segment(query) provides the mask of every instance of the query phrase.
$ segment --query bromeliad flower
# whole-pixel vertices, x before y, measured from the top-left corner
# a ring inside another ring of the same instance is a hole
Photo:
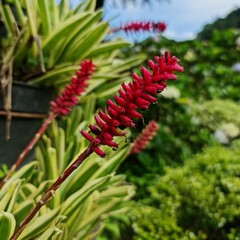
[[[69,112],[71,107],[77,104],[78,100],[77,101],[77,96],[80,96],[82,92],[84,92],[86,87],[88,86],[87,81],[89,77],[93,72],[95,68],[95,66],[92,62],[91,60],[86,60],[80,63],[80,70],[76,71],[76,76],[71,78],[71,83],[65,86],[65,88],[61,94],[57,97],[55,101],[51,101],[50,104],[51,106],[50,111],[55,114],[60,115],[67,115]]]
[[[81,133],[90,143],[86,149],[71,163],[48,189],[34,207],[15,230],[10,240],[16,240],[30,221],[31,221],[38,212],[42,206],[46,204],[53,196],[55,192],[67,178],[71,175],[73,171],[77,169],[84,160],[94,152],[104,158],[105,154],[99,147],[102,145],[106,145],[116,149],[119,145],[113,141],[113,136],[124,136],[125,132],[121,128],[128,127],[135,127],[134,119],[142,118],[142,114],[137,111],[139,109],[145,110],[149,107],[150,103],[156,102],[157,98],[156,97],[157,93],[162,91],[166,86],[165,81],[178,78],[172,73],[176,71],[180,72],[184,70],[178,63],[178,59],[175,57],[171,57],[167,51],[164,56],[155,57],[155,62],[150,60],[148,64],[151,69],[151,72],[145,68],[141,67],[141,77],[134,73],[132,75],[133,81],[128,84],[123,83],[122,87],[114,97],[114,101],[108,99],[107,102],[106,112],[99,111],[98,115],[95,115],[96,125],[90,125],[90,134],[82,129]]]
[[[156,133],[159,127],[157,123],[153,120],[148,123],[148,124],[143,130],[139,136],[135,139],[132,145],[132,147],[130,153],[131,154],[135,154],[139,153],[144,150],[149,143],[150,141]]]
[[[7,181],[23,160],[24,158],[34,146],[40,138],[45,131],[48,126],[57,116],[66,115],[70,112],[72,106],[76,105],[78,101],[76,96],[80,96],[82,92],[84,92],[87,86],[87,81],[94,70],[95,66],[91,60],[86,60],[80,63],[80,69],[76,72],[76,76],[71,78],[71,83],[65,86],[65,88],[61,94],[57,97],[55,101],[51,101],[50,104],[51,108],[50,109],[50,113],[41,126],[38,131],[18,157],[16,161],[12,166],[6,175],[0,183],[0,190]]]
[[[103,158],[106,154],[98,147],[102,145],[106,145],[113,148],[117,148],[118,144],[113,139],[114,136],[124,136],[125,132],[121,129],[128,127],[132,128],[135,127],[135,120],[143,117],[141,113],[136,110],[144,110],[148,109],[149,105],[157,101],[157,93],[163,91],[166,86],[166,80],[175,79],[178,77],[172,72],[176,71],[182,73],[183,69],[178,63],[179,60],[175,57],[171,57],[167,51],[164,56],[155,57],[155,62],[149,60],[148,62],[151,72],[144,67],[141,67],[141,77],[134,73],[132,75],[133,81],[128,84],[122,83],[122,87],[114,97],[114,101],[108,99],[106,102],[107,106],[105,112],[101,111],[95,117],[96,125],[89,125],[90,133],[82,130],[81,133],[91,144],[94,151]],[[95,137],[91,135],[95,135]]]
[[[114,28],[110,31],[112,32],[116,32],[122,30],[126,32],[126,33],[131,32],[140,32],[140,31],[144,32],[148,32],[152,31],[155,32],[160,33],[164,32],[166,28],[166,24],[163,22],[153,22],[149,21],[145,22],[140,21],[138,22],[134,22],[126,23],[126,24],[121,26],[121,27]]]

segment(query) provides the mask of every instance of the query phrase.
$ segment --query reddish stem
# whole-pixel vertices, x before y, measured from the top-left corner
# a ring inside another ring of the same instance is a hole
[[[17,159],[8,172],[5,176],[0,183],[0,189],[1,189],[17,168],[22,162],[24,158],[35,145],[45,131],[49,124],[56,118],[57,114],[55,113],[51,113],[48,118],[44,121],[42,125],[38,131],[25,148],[20,154]]]
[[[51,199],[54,194],[54,193],[61,185],[70,174],[79,167],[80,164],[92,153],[93,153],[93,144],[90,144],[86,150],[78,156],[78,158],[69,166],[53,184],[44,194],[40,200],[38,201],[36,205],[29,213],[16,229],[10,240],[16,240],[22,232],[26,226],[33,218],[43,205],[44,205]]]

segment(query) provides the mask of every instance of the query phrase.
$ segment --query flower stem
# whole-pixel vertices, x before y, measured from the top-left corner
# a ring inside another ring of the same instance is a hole
[[[51,113],[48,118],[44,121],[42,125],[38,131],[30,141],[23,151],[21,152],[16,161],[12,166],[8,172],[5,176],[0,183],[0,190],[18,167],[22,162],[24,158],[35,145],[45,131],[49,124],[56,118],[57,114],[55,113]]]
[[[45,205],[53,196],[55,192],[61,185],[70,174],[79,167],[80,164],[92,153],[93,153],[93,144],[90,144],[85,150],[85,151],[81,153],[75,161],[67,168],[65,170],[61,175],[53,184],[44,194],[41,199],[37,202],[36,206],[34,207],[20,224],[20,225],[15,231],[11,237],[10,240],[16,240],[22,232],[27,225],[33,218],[43,205]]]

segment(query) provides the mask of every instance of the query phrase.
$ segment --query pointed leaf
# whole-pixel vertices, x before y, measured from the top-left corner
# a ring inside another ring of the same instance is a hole
[[[52,227],[51,227],[48,229],[42,234],[37,238],[35,239],[38,240],[52,240],[54,236],[57,237],[55,236],[60,236],[62,232],[61,230],[54,226]]]
[[[58,39],[60,39],[63,37],[68,35],[75,27],[76,26],[82,22],[80,21],[82,21],[89,16],[89,13],[79,13],[66,20],[63,24],[59,25],[59,27],[55,28],[53,32],[43,41],[42,48],[44,52],[46,51],[50,51],[55,45],[58,41]]]
[[[42,233],[51,226],[54,220],[57,216],[59,214],[60,208],[55,208],[57,209],[50,210],[44,214],[34,219],[34,221],[30,222],[23,231],[19,237],[19,240],[25,240],[33,238],[37,236],[41,233]]]
[[[1,214],[0,212],[0,226],[1,240],[9,240],[10,237],[13,233],[15,229],[16,223],[14,217],[11,213],[6,212],[2,212]]]
[[[1,199],[0,202],[0,212],[5,211],[11,202],[11,204],[10,208],[12,208],[14,203],[14,202],[11,201],[12,197],[13,197],[15,202],[16,198],[16,195],[15,188],[17,192],[18,190],[18,185],[19,185],[21,181],[22,180],[18,179],[14,181],[9,185],[9,186],[7,191]]]
[[[70,60],[75,61],[79,59],[84,59],[92,50],[96,46],[100,43],[100,42],[105,36],[108,30],[108,25],[105,23],[99,23],[98,26],[95,27],[83,40],[76,45],[75,45],[73,49],[69,50],[69,52],[67,56],[66,55],[67,60],[72,59]]]
[[[49,4],[49,0],[38,0],[39,12],[39,13],[41,20],[42,24],[43,32],[44,35],[48,35],[51,31],[52,30],[52,26],[50,14]]]
[[[121,49],[121,48],[129,46],[130,44],[122,40],[117,39],[112,41],[103,43],[100,45],[94,48],[94,49],[89,55],[90,58],[95,57],[102,54],[109,54],[109,52],[111,52],[117,49]]]
[[[81,189],[70,196],[64,203],[62,211],[62,214],[68,217],[75,211],[76,211],[78,207],[94,190],[102,187],[106,185],[112,176],[111,175],[107,175],[102,178],[92,180],[92,181],[87,184]]]
[[[19,225],[20,223],[26,216],[33,207],[34,207],[35,203],[33,199],[28,199],[21,203],[14,209],[13,213],[16,220],[16,225]]]
[[[85,1],[85,2],[82,9],[81,10],[83,11],[87,11],[94,12],[96,5],[96,0],[89,0]]]

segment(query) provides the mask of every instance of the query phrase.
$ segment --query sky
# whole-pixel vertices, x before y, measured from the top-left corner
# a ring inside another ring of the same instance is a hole
[[[167,25],[167,29],[163,35],[169,38],[179,41],[191,39],[195,37],[198,32],[202,29],[204,25],[212,22],[218,18],[224,17],[233,10],[234,10],[240,7],[240,0],[172,0],[159,2],[155,0],[151,0],[151,5],[142,5],[139,0],[137,0],[137,4],[129,4],[124,8],[121,3],[121,0],[115,0],[116,5],[114,7],[112,3],[113,0],[105,0],[104,15],[105,20],[109,21],[111,26],[115,27],[130,21],[144,20],[159,21],[164,21]],[[135,37],[121,33],[120,35],[130,41],[142,40],[148,36],[143,34]]]

